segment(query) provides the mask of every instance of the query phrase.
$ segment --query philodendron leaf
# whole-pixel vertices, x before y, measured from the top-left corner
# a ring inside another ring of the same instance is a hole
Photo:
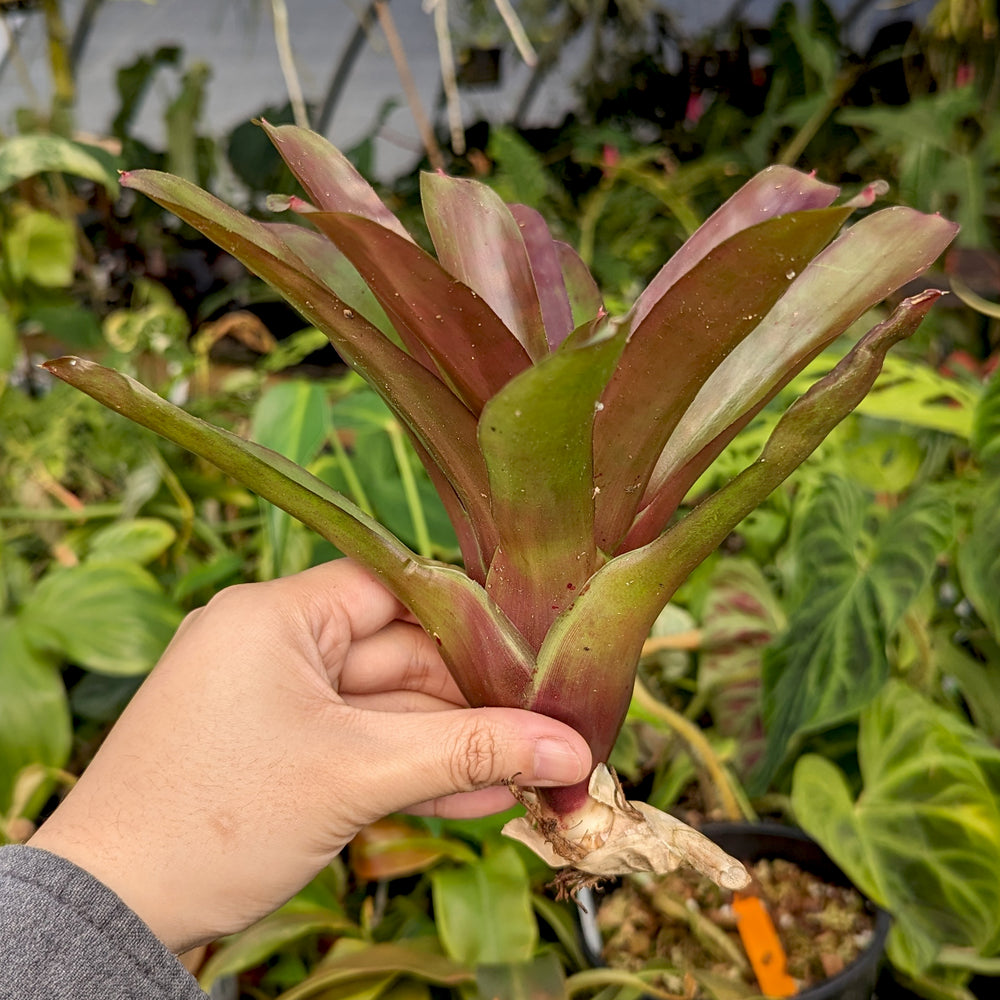
[[[489,475],[493,517],[498,531],[498,547],[488,574],[486,588],[534,648],[538,648],[553,618],[572,601],[596,567],[599,554],[594,545],[594,483],[592,471],[592,432],[595,407],[624,345],[624,330],[610,328],[591,334],[588,328],[511,381],[486,405],[479,423],[479,441]]]
[[[692,484],[746,423],[770,401],[816,354],[848,328],[851,323],[901,285],[923,272],[954,238],[958,227],[944,219],[899,207],[882,210],[859,221],[819,254],[799,275],[760,324],[712,373],[684,414],[658,460],[629,541],[638,544],[654,536],[666,512],[674,510]]]
[[[942,946],[970,948],[976,955],[993,955],[1000,942],[1000,800],[1000,752],[968,725],[898,682],[891,682],[861,715],[858,750],[862,781],[861,793],[855,798],[843,773],[829,761],[811,754],[801,759],[795,769],[791,801],[798,821],[864,893],[894,914],[895,922],[890,941],[890,954],[895,964],[912,976],[925,972],[934,962]]]
[[[1000,465],[1000,410],[1000,375],[994,374],[986,385],[974,413],[971,442],[977,458],[982,464],[996,470]]]
[[[53,657],[32,647],[21,624],[12,617],[0,617],[0,722],[0,815],[7,811],[16,777],[23,767],[31,763],[60,767],[66,763],[72,742],[72,724],[66,690]]]
[[[492,189],[478,182],[437,173],[421,173],[420,186],[424,214],[440,264],[485,301],[519,341],[532,360],[539,361],[549,350],[540,302],[524,237],[510,209]],[[561,271],[552,276],[561,281]]]
[[[609,691],[618,691],[623,679],[615,675],[615,669],[632,672],[653,620],[687,576],[721,543],[737,524],[797,468],[871,389],[888,348],[914,331],[940,293],[933,290],[905,300],[890,318],[870,331],[828,376],[813,385],[780,419],[758,460],[650,544],[612,559],[594,575],[577,601],[554,622],[538,655],[538,667],[532,683],[532,703],[544,711],[559,706],[573,706],[561,716],[588,738],[595,730],[595,717],[612,716],[619,706],[609,704]],[[622,719],[627,708],[627,698],[621,707]],[[601,747],[602,726],[596,741]],[[597,759],[600,751],[592,744]]]
[[[595,485],[601,490],[596,498],[598,544],[607,552],[616,552],[638,506],[656,461],[686,409],[720,362],[753,330],[789,286],[793,278],[833,237],[850,213],[849,207],[788,214],[742,229],[722,242],[680,277],[660,299],[651,303],[642,321],[633,327],[618,366],[602,398],[603,408],[595,419]]]
[[[441,379],[399,348],[339,298],[264,224],[255,222],[194,185],[175,177],[154,171],[142,170],[121,174],[122,186],[140,191],[189,223],[282,293],[295,308],[328,336],[339,354],[375,388],[420,442],[458,493],[470,515],[477,513],[479,521],[489,519],[485,500],[485,470],[476,461],[475,418]]]
[[[41,580],[21,609],[20,619],[25,635],[34,648],[55,653],[65,660],[98,672],[117,675],[133,675],[147,673],[156,663],[183,617],[181,610],[166,595],[154,577],[132,561],[101,559],[51,571]]]
[[[384,204],[373,189],[344,155],[320,135],[307,129],[291,125],[274,126],[262,120],[261,125],[279,153],[317,207],[326,212],[348,212],[371,220],[391,230],[405,239],[412,240],[409,234],[393,213]]]
[[[711,215],[708,219],[664,266],[640,296],[632,313],[633,329],[641,324],[652,307],[675,282],[725,239],[744,229],[776,216],[809,209],[824,208],[832,204],[840,188],[818,181],[811,176],[782,165],[776,165],[767,168],[756,175]]]
[[[487,302],[420,248],[391,231],[364,218],[341,213],[317,213],[309,217],[331,239],[359,271],[412,355],[430,357],[472,412],[478,414],[487,400],[508,380],[531,364],[529,355]]]
[[[958,568],[964,593],[994,638],[1000,642],[1000,479],[995,476],[982,485],[973,517],[971,530],[959,547]]]
[[[382,526],[326,484],[283,456],[203,421],[164,400],[124,374],[80,358],[62,358],[44,364],[48,371],[113,409],[209,461],[297,519],[344,552],[371,568],[394,594],[408,607],[437,641],[464,694],[472,704],[518,704],[533,667],[533,656],[521,637],[478,585],[456,568],[417,556]],[[483,662],[490,662],[489,674],[483,670]]]
[[[531,886],[524,866],[514,845],[509,842],[487,853],[479,862],[453,867],[439,867],[430,873],[433,895],[435,919],[446,954],[454,960],[468,966],[529,961],[538,942],[538,930],[531,903]]]
[[[756,787],[763,790],[797,734],[830,727],[852,717],[879,692],[889,676],[888,641],[903,615],[931,577],[938,556],[949,544],[953,518],[950,502],[940,493],[927,491],[916,494],[890,513],[876,535],[867,528],[873,512],[868,496],[857,487],[837,479],[827,479],[798,521],[792,543],[799,583],[786,634],[765,652],[763,706],[768,751],[755,778]]]

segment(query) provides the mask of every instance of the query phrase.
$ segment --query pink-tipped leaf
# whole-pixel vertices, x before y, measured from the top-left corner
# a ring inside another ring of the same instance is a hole
[[[274,126],[262,120],[261,125],[283,159],[319,210],[329,212],[347,212],[367,218],[393,231],[402,238],[413,241],[403,225],[385,205],[374,190],[344,155],[324,138],[315,132],[293,125]]]
[[[441,173],[423,173],[420,182],[424,214],[440,265],[483,299],[513,334],[534,362],[549,352],[541,305],[524,236],[510,209],[492,189],[474,180],[450,177]]]
[[[868,310],[927,269],[953,239],[959,227],[939,216],[923,214],[909,208],[893,207],[874,213],[848,229],[806,267],[759,325],[709,377],[677,425],[655,466],[641,511],[626,543],[627,548],[646,543],[660,532],[692,484],[746,423],[822,350]]]
[[[757,326],[801,269],[831,240],[851,212],[845,208],[825,208],[783,215],[741,230],[716,246],[681,277],[648,310],[643,320],[633,329],[617,369],[602,399],[604,406],[595,423],[595,484],[597,488],[597,543],[608,553],[616,552],[631,523],[656,462],[679,420],[706,380],[728,354]]]
[[[674,283],[719,244],[739,231],[776,216],[830,206],[839,193],[839,187],[818,181],[815,177],[782,165],[773,165],[754,176],[709,217],[662,268],[639,297],[633,310],[631,320],[634,328],[641,324],[652,307]]]

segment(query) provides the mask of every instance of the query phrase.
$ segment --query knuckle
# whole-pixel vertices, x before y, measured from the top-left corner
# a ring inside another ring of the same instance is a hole
[[[500,756],[497,738],[491,727],[483,720],[475,720],[463,732],[452,754],[455,782],[460,787],[473,789],[493,783],[496,779],[497,765]]]

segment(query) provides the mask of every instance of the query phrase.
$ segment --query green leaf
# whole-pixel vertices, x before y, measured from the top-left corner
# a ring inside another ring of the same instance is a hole
[[[951,434],[968,439],[972,433],[975,408],[981,394],[974,388],[955,379],[941,375],[924,362],[901,357],[888,358],[882,374],[867,397],[858,407],[858,412],[873,417],[896,421],[914,427],[919,427]]]
[[[963,591],[994,638],[1000,642],[1000,477],[993,476],[982,486],[973,516],[971,530],[960,546],[957,564]]]
[[[831,763],[810,754],[797,763],[791,796],[797,819],[857,885],[896,917],[890,947],[894,962],[910,975],[927,971],[944,945],[967,947],[982,955],[992,955],[1000,943],[1000,883],[995,876],[1000,864],[1000,810],[996,785],[987,775],[1000,769],[1000,752],[966,724],[898,682],[890,683],[862,715],[858,749],[863,785],[855,801],[841,772]]]
[[[65,288],[72,284],[76,257],[76,233],[73,223],[39,211],[29,211],[17,216],[3,235],[3,244],[7,267],[14,281],[20,283],[29,281],[44,288]]]
[[[762,789],[784,757],[793,738],[800,733],[827,728],[851,718],[879,692],[890,674],[886,644],[905,612],[929,581],[939,554],[949,545],[953,518],[950,502],[939,492],[928,490],[918,493],[890,513],[876,535],[867,528],[872,512],[867,496],[858,488],[842,480],[827,478],[800,517],[791,544],[797,580],[796,603],[790,608],[788,632],[764,654],[763,709],[769,750],[755,780]]]
[[[954,237],[957,228],[945,219],[898,207],[871,214],[847,230],[806,267],[755,330],[732,351],[706,381],[683,416],[659,458],[643,500],[643,518],[650,516],[652,529],[661,521],[663,510],[675,508],[694,481],[756,413],[760,410],[821,350],[875,304],[929,267]]]
[[[57,653],[68,661],[98,672],[121,675],[141,674],[149,671],[159,658],[183,617],[181,610],[166,596],[157,581],[136,563],[103,559],[48,572],[29,596],[21,611],[24,634],[35,649]]]
[[[111,408],[211,462],[305,524],[343,552],[370,567],[415,615],[437,642],[466,698],[474,705],[495,704],[500,690],[511,706],[520,706],[524,687],[531,674],[533,658],[523,639],[477,584],[457,568],[419,557],[379,524],[322,481],[284,457],[190,415],[123,374],[84,359],[66,358],[44,363],[47,370]],[[489,659],[490,673],[486,675],[481,665]]]
[[[21,135],[5,139],[0,146],[0,192],[20,181],[43,172],[59,172],[83,177],[103,185],[111,199],[117,198],[118,188],[113,159],[101,149],[72,141],[56,135]]]
[[[506,844],[489,853],[477,863],[451,868],[439,868],[431,873],[435,917],[441,941],[450,958],[465,965],[475,965],[526,962],[531,959],[538,941],[537,927],[532,910],[530,884],[523,864],[514,845]]]
[[[849,215],[851,209],[835,208],[786,215],[743,229],[716,246],[681,277],[656,301],[650,302],[641,323],[631,322],[632,333],[602,400],[603,408],[596,416],[594,456],[598,544],[606,552],[616,552],[642,497],[657,460],[692,400],[726,356],[757,327],[794,278],[832,238]],[[672,513],[664,510],[660,529]]]
[[[176,540],[177,532],[168,522],[155,518],[136,518],[105,526],[94,533],[89,540],[87,558],[89,562],[105,559],[129,561],[141,565],[147,565],[163,554]]]
[[[595,568],[598,556],[594,543],[594,483],[592,471],[592,433],[595,408],[622,350],[625,330],[609,328],[590,337],[582,330],[579,343],[576,337],[507,384],[485,407],[479,423],[479,439],[489,476],[493,515],[500,541],[487,578],[487,589],[534,648],[538,647],[556,614],[571,603]]]
[[[36,763],[61,768],[68,760],[72,739],[72,727],[66,690],[52,658],[32,648],[20,623],[10,617],[0,617],[0,729],[0,815],[7,810],[16,777],[24,766]]]
[[[1000,375],[995,374],[986,385],[974,412],[971,436],[971,442],[974,452],[981,463],[994,469],[1000,466],[1000,404]]]
[[[303,911],[283,908],[260,921],[242,933],[227,940],[206,962],[199,975],[199,985],[208,992],[216,980],[224,976],[232,975],[259,965],[288,945],[303,938],[316,935],[335,935],[360,933],[359,929],[343,913],[315,908]]]
[[[522,229],[509,208],[492,189],[478,181],[427,172],[421,174],[420,187],[425,219],[439,260],[443,268],[483,299],[536,363],[549,349],[538,290]],[[551,247],[551,238],[543,222],[543,234],[532,242],[538,247],[547,239]],[[548,281],[563,281],[557,263]],[[570,331],[563,330],[561,341]],[[532,231],[539,235],[536,224]]]
[[[334,988],[342,984],[377,978],[389,973],[409,976],[437,985],[454,988],[474,982],[474,973],[464,965],[420,946],[420,941],[409,940],[405,944],[397,943],[373,944],[358,950],[350,950],[326,962],[304,982],[282,994],[281,1000],[303,1000],[324,995],[322,991]]]
[[[492,1000],[566,1000],[566,983],[561,964],[554,952],[547,951],[528,961],[478,966],[476,973],[476,981],[480,997],[488,997]]]
[[[329,405],[326,391],[322,385],[297,379],[279,383],[266,391],[255,404],[252,415],[250,434],[257,443],[278,453],[299,465],[308,465],[317,454],[325,441],[330,429]],[[270,576],[280,576],[290,524],[290,515],[273,505],[265,503],[264,515],[271,559]]]

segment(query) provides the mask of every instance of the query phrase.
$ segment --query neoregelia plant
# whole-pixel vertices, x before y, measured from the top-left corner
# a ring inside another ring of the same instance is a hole
[[[214,463],[372,569],[425,626],[471,705],[521,706],[557,717],[585,734],[597,762],[606,760],[627,711],[641,645],[654,619],[687,576],[741,520],[796,468],[871,388],[887,349],[915,329],[939,293],[930,291],[904,301],[782,416],[758,460],[679,520],[674,517],[688,489],[729,442],[805,365],[861,315],[928,267],[954,237],[956,225],[899,206],[878,211],[841,231],[853,208],[872,203],[873,190],[836,207],[837,188],[786,167],[770,167],[748,182],[667,262],[624,318],[610,319],[587,267],[569,246],[554,239],[537,211],[504,203],[483,183],[431,173],[422,177],[422,200],[437,258],[422,249],[343,156],[319,136],[297,127],[263,126],[311,200],[287,203],[309,226],[256,222],[182,179],[148,170],[122,174],[122,185],[147,195],[211,238],[284,295],[376,390],[400,419],[440,494],[462,545],[463,568],[420,557],[338,493],[283,457],[198,420],[121,374],[80,358],[48,362],[50,372]],[[603,765],[587,785],[536,791],[529,818],[508,824],[508,832],[533,846],[549,863],[596,875],[674,868],[684,859],[729,888],[744,883],[744,870],[694,831],[642,803],[626,803]]]

